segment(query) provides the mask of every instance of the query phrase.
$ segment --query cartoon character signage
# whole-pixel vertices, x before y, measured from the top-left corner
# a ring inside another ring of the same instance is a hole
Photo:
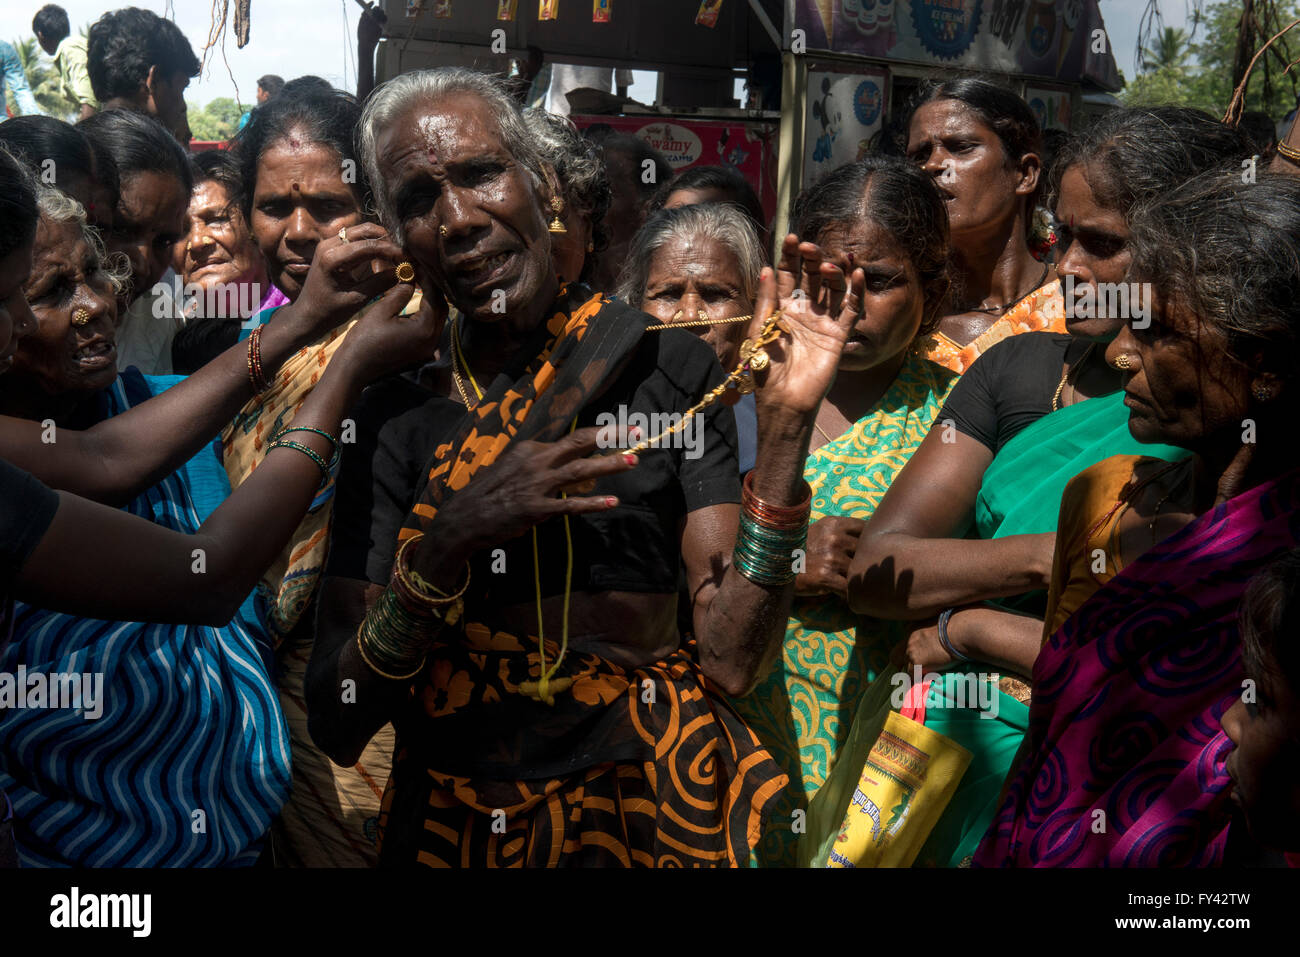
[[[869,73],[838,73],[812,71],[808,75],[803,184],[810,184],[825,173],[846,163],[854,162],[867,154],[871,137],[881,128],[886,86],[883,74]]]

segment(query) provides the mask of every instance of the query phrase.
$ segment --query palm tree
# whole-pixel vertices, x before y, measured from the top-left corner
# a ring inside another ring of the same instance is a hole
[[[1141,49],[1142,68],[1147,71],[1154,71],[1166,69],[1178,70],[1183,67],[1189,53],[1189,35],[1183,28],[1165,27],[1156,37],[1153,46]]]
[[[77,105],[62,95],[57,75],[51,63],[40,49],[34,37],[12,43],[38,106],[47,114],[66,120],[76,112]]]

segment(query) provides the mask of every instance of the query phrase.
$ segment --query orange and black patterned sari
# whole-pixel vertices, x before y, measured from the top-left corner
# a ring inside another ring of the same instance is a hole
[[[482,623],[495,605],[489,556],[476,556],[462,627],[444,630],[401,718],[397,719],[398,749],[381,816],[381,865],[473,867],[534,866],[735,866],[745,864],[762,831],[763,817],[787,779],[754,736],[724,701],[709,689],[689,644],[645,667],[624,668],[594,655],[568,650],[551,705],[520,691],[542,674],[535,636],[506,634]],[[523,355],[533,357],[500,376],[450,441],[438,447],[430,465],[429,482],[400,537],[428,527],[441,507],[516,440],[554,441],[615,380],[645,332],[645,315],[580,288],[562,292],[557,309]],[[553,664],[560,648],[547,639],[546,661]]]

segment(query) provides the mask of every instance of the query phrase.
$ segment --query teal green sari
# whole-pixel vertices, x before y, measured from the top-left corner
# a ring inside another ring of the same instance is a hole
[[[1043,416],[1004,445],[986,471],[976,503],[975,534],[980,540],[1052,532],[1056,529],[1062,494],[1071,477],[1111,455],[1142,454],[1172,461],[1189,454],[1178,448],[1138,443],[1128,431],[1128,412],[1120,392],[1071,405]],[[962,866],[974,853],[996,811],[996,799],[1028,725],[1028,706],[998,687],[999,678],[977,661],[944,670],[929,688],[925,726],[948,737],[972,752],[973,758],[950,803],[917,858],[917,866]],[[845,751],[809,807],[807,839],[800,846],[800,864],[823,867],[868,754],[880,732],[890,705],[893,674],[883,674],[869,689],[846,742]],[[1042,592],[1000,603],[1009,609],[1041,616],[1046,595]]]

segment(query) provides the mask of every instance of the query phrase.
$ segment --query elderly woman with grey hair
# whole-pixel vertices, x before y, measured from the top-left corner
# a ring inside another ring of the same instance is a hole
[[[552,254],[561,282],[592,282],[598,255],[608,244],[608,231],[603,221],[611,201],[611,190],[603,159],[567,118],[538,109],[529,109],[522,114],[529,131],[534,137],[544,161],[554,167],[561,188],[564,211],[552,221]]]
[[[26,513],[3,523],[3,541],[21,556],[5,563],[19,604],[0,600],[0,675],[25,672],[54,689],[61,674],[98,675],[76,707],[0,709],[0,790],[12,795],[24,863],[47,866],[221,866],[251,864],[260,855],[262,839],[290,788],[289,740],[269,672],[270,640],[250,590],[317,494],[342,417],[364,384],[436,343],[432,321],[395,320],[378,308],[360,320],[293,419],[293,443],[273,441],[258,473],[232,495],[213,436],[252,390],[241,349],[233,349],[187,381],[118,371],[114,343],[118,271],[110,265],[81,205],[53,188],[34,188],[28,175],[0,150],[0,246],[4,292],[0,303],[0,475],[7,504]],[[271,370],[318,331],[289,319],[269,326],[264,359]],[[202,809],[202,829],[191,829],[198,818],[176,809]],[[119,512],[74,493],[125,506]]]
[[[762,253],[753,225],[741,208],[728,204],[708,203],[661,210],[650,218],[633,239],[616,292],[618,298],[666,323],[681,323],[706,341],[714,350],[724,370],[734,369],[753,309],[759,274],[763,267]],[[739,466],[742,474],[753,468],[756,443],[757,422],[754,398],[750,393],[734,406],[737,424]]]
[[[643,312],[555,277],[551,226],[568,208],[556,169],[546,162],[512,98],[497,80],[468,70],[446,69],[402,74],[376,90],[365,105],[358,142],[383,221],[403,245],[428,301],[455,306],[442,360],[419,387],[372,390],[354,413],[363,443],[344,447],[336,517],[307,689],[312,735],[337,762],[349,765],[376,729],[391,719],[400,739],[381,820],[381,865],[631,865],[728,866],[749,859],[757,826],[786,780],[714,688],[743,694],[782,635],[809,504],[801,472],[817,408],[830,384],[863,294],[861,271],[848,274],[788,236],[778,270],[765,270],[756,297],[765,328],[753,377],[725,377],[710,349],[693,336],[654,324]],[[731,402],[753,383],[764,428],[742,504]],[[691,598],[694,644],[677,629],[678,581],[683,564]]]

